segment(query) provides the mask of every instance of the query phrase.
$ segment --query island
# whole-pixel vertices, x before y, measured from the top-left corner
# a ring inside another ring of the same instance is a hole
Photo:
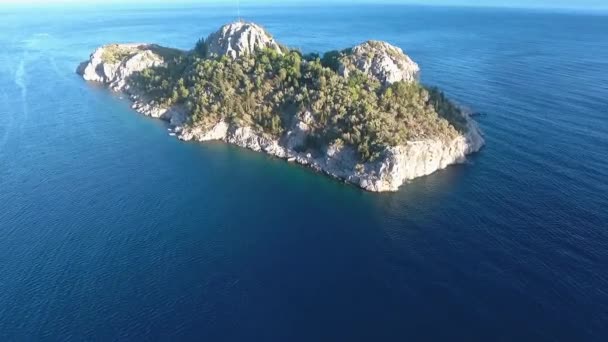
[[[370,40],[351,48],[319,54],[306,54],[279,43],[262,27],[254,23],[239,21],[225,25],[205,39],[200,39],[192,50],[184,51],[151,44],[113,44],[99,47],[76,70],[85,80],[104,84],[111,89],[128,95],[136,112],[168,121],[173,135],[185,141],[203,141],[218,140],[275,156],[302,165],[373,192],[394,191],[412,179],[430,174],[449,165],[463,162],[468,154],[479,151],[485,143],[477,124],[465,110],[446,97],[439,89],[420,84],[420,67],[399,48],[386,42]]]

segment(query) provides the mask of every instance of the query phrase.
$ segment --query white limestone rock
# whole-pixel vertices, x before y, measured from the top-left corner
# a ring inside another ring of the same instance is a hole
[[[97,48],[90,57],[88,61],[81,63],[77,71],[85,80],[104,84],[114,91],[121,91],[127,94],[133,102],[132,108],[145,115],[166,120],[175,126],[183,125],[187,118],[187,110],[181,106],[161,107],[141,94],[138,90],[129,86],[128,81],[130,76],[147,68],[165,65],[165,58],[161,52],[181,53],[179,50],[164,48],[154,44],[111,44]]]
[[[281,47],[272,36],[265,31],[262,27],[257,24],[239,21],[222,26],[218,31],[209,35],[205,42],[208,56],[216,57],[225,55],[235,59],[241,56],[254,53],[257,50],[268,48],[275,50],[279,53],[283,53]]]
[[[182,127],[178,136],[179,139],[185,141],[189,141],[193,140],[202,142],[207,141],[220,140],[225,141],[228,132],[229,126],[225,121],[220,121],[208,129],[200,126],[194,127]]]
[[[376,161],[365,165],[364,170],[359,177],[359,186],[367,190],[376,192],[389,191],[395,191],[409,180],[428,175],[442,169],[450,165],[465,162],[467,155],[479,151],[485,143],[480,131],[474,121],[467,117],[468,132],[464,135],[460,135],[448,142],[433,139],[409,142],[405,145],[388,148],[383,156]]]
[[[295,118],[291,128],[285,135],[283,143],[289,150],[294,150],[303,148],[306,142],[306,140],[310,132],[313,121],[312,115],[309,111],[305,111],[298,114]]]
[[[369,76],[378,80],[384,85],[389,85],[398,81],[415,82],[419,80],[420,69],[417,63],[416,63],[399,48],[386,42],[378,41],[368,41],[352,48],[352,52],[344,54],[340,59],[340,74],[346,77],[354,70],[358,70]]]
[[[83,76],[84,80],[103,83],[107,85],[112,89],[116,91],[120,91],[124,89],[128,79],[133,73],[141,71],[147,68],[163,65],[165,61],[162,55],[157,53],[159,46],[150,44],[110,44],[99,48],[91,55],[89,60],[82,63],[77,69],[77,73]]]
[[[381,192],[396,191],[410,180],[427,175],[453,164],[465,162],[467,154],[479,151],[484,144],[484,140],[475,122],[467,117],[469,132],[465,135],[461,135],[448,142],[433,139],[409,142],[405,145],[388,148],[382,156],[375,161],[359,164],[356,151],[351,147],[335,142],[329,145],[319,157],[307,152],[298,152],[291,147],[288,139],[278,139],[257,131],[250,127],[240,127],[221,121],[206,130],[200,127],[183,127],[179,139],[200,141],[219,140],[258,152],[262,152],[306,166],[314,170],[355,185],[372,192]]]

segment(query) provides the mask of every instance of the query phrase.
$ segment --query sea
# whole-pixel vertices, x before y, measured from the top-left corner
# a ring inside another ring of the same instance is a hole
[[[166,123],[134,113],[126,97],[82,80],[74,70],[99,45],[115,42],[150,42],[185,49],[238,16],[234,5],[157,4],[87,5],[73,2],[69,5],[0,6],[0,341],[608,341],[608,13],[587,11],[390,5],[251,5],[240,8],[240,17],[263,25],[280,42],[308,53],[346,48],[370,39],[385,40],[400,47],[421,66],[423,83],[441,87],[452,99],[474,111],[488,144],[461,164],[412,181],[393,193],[370,193],[272,157],[220,143],[183,143],[168,134]]]

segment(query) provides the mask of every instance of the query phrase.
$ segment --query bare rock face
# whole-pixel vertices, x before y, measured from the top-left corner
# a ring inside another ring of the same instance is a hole
[[[234,22],[223,26],[216,32],[209,35],[206,41],[208,55],[214,57],[226,55],[234,59],[247,54],[251,54],[260,49],[269,48],[277,51],[282,54],[281,46],[260,26],[254,23],[240,22]]]
[[[147,44],[111,44],[99,48],[91,55],[89,60],[82,63],[76,71],[86,80],[103,83],[108,85],[112,89],[116,91],[123,90],[129,76],[136,72],[141,71],[147,68],[161,65],[164,63],[164,59],[157,51],[158,46]]]
[[[344,55],[340,59],[340,73],[347,78],[350,71],[358,70],[379,81],[384,85],[389,85],[397,81],[414,82],[419,80],[420,67],[413,61],[399,48],[385,42],[379,41],[368,41],[352,48],[352,52]]]
[[[290,150],[295,150],[303,148],[305,146],[306,140],[310,132],[311,127],[310,127],[313,122],[312,114],[308,111],[304,111],[296,115],[295,119],[290,130],[286,132],[285,136],[282,143]]]
[[[196,127],[181,127],[179,136],[178,136],[180,140],[189,141],[193,140],[203,142],[207,141],[220,140],[225,140],[226,136],[230,127],[229,124],[224,121],[220,121],[214,125],[210,128]]]
[[[428,175],[445,168],[449,165],[466,162],[466,155],[479,151],[485,143],[480,131],[475,122],[467,118],[468,131],[465,135],[461,135],[450,141],[432,140],[412,141],[407,144],[388,148],[383,157],[374,162],[364,165],[364,170],[360,175],[358,183],[360,187],[372,192],[395,191],[409,180]]]
[[[77,71],[85,80],[102,83],[114,91],[121,91],[127,94],[133,102],[132,108],[145,115],[166,120],[176,126],[183,124],[187,119],[187,112],[185,108],[177,106],[167,108],[158,106],[144,96],[136,89],[131,89],[128,82],[130,76],[147,68],[164,65],[167,58],[183,52],[177,50],[164,48],[154,44],[111,44],[97,48],[90,56],[89,60],[80,64]]]
[[[255,151],[262,152],[306,166],[332,177],[355,185],[372,192],[396,191],[410,180],[427,175],[453,164],[465,162],[467,155],[478,151],[484,146],[484,140],[479,129],[474,121],[467,117],[468,132],[464,135],[460,135],[450,141],[446,141],[430,139],[408,142],[404,145],[387,148],[383,155],[375,161],[359,164],[357,153],[352,147],[334,143],[328,145],[322,155],[314,156],[310,153],[296,151],[293,147],[299,147],[300,134],[306,135],[307,129],[300,130],[300,126],[308,127],[305,120],[309,114],[304,112],[294,125],[293,130],[287,133],[283,139],[277,139],[269,136],[250,127],[241,127],[221,121],[210,127],[182,127],[178,137],[182,140],[206,141],[219,140]]]

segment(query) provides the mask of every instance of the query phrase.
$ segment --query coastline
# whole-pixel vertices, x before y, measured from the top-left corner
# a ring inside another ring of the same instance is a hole
[[[257,152],[262,152],[289,162],[299,164],[336,179],[354,185],[371,192],[397,191],[401,186],[416,178],[426,176],[455,164],[465,163],[466,156],[479,151],[485,143],[477,123],[467,115],[467,125],[469,130],[466,136],[460,136],[447,144],[439,140],[430,140],[410,141],[404,146],[398,146],[388,150],[385,157],[378,161],[365,163],[363,171],[352,171],[347,168],[353,162],[340,157],[340,151],[330,152],[327,157],[316,157],[309,153],[297,152],[281,144],[280,140],[274,139],[249,127],[241,127],[221,121],[208,130],[186,127],[187,109],[177,106],[166,108],[154,106],[140,95],[123,91],[132,101],[132,109],[141,114],[166,121],[170,126],[170,132],[180,140],[201,142],[212,141],[221,141]]]
[[[218,140],[257,152],[262,152],[290,162],[299,164],[331,177],[373,192],[396,191],[409,181],[419,177],[425,176],[454,164],[463,163],[467,155],[479,151],[485,143],[477,123],[467,114],[463,114],[466,121],[466,134],[460,134],[450,141],[432,139],[409,141],[405,144],[387,148],[377,160],[359,163],[354,150],[348,147],[331,145],[324,148],[323,153],[297,152],[295,147],[305,139],[309,128],[308,112],[298,116],[286,134],[278,139],[247,126],[240,127],[222,120],[206,128],[198,126],[192,127],[187,124],[189,114],[187,108],[180,106],[163,107],[157,105],[127,81],[132,74],[150,67],[164,65],[163,58],[145,49],[154,44],[128,44],[129,49],[134,47],[143,51],[126,59],[113,63],[104,63],[102,56],[106,47],[100,47],[92,54],[89,60],[84,62],[76,70],[85,80],[102,83],[111,90],[126,94],[132,102],[131,108],[144,115],[165,120],[171,127],[171,134],[184,141],[196,141],[201,142]]]

